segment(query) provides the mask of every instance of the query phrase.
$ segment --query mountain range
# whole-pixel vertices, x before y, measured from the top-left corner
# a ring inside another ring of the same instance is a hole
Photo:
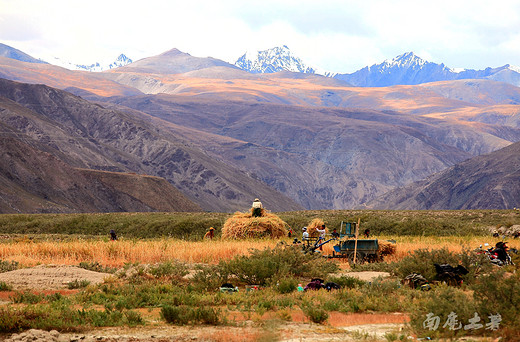
[[[232,211],[247,208],[254,197],[260,197],[270,210],[321,209],[340,209],[370,206],[388,191],[432,178],[434,174],[479,156],[494,153],[520,140],[520,88],[507,83],[486,79],[454,80],[412,85],[400,85],[381,87],[355,87],[343,80],[303,72],[251,73],[218,59],[195,57],[173,48],[157,56],[149,57],[118,68],[96,73],[73,71],[48,64],[23,62],[10,58],[0,57],[0,77],[18,82],[3,81],[0,94],[16,110],[0,107],[0,123],[4,124],[14,139],[30,139],[31,147],[45,152],[74,169],[107,182],[115,181],[105,172],[119,174],[118,190],[133,176],[156,177],[174,186],[190,201],[204,210]],[[61,204],[60,211],[95,210],[87,206]],[[44,201],[51,196],[33,192],[29,195]],[[31,188],[16,177],[18,188]],[[496,202],[490,205],[510,206],[511,202]],[[45,177],[39,176],[41,185],[47,182]],[[410,64],[416,56],[407,54]],[[149,205],[147,210],[162,210]],[[425,204],[416,202],[415,209]],[[33,212],[44,211],[39,206]],[[381,203],[395,203],[389,199]],[[45,87],[30,84],[43,83]]]
[[[339,73],[332,71],[325,71],[307,65],[303,60],[292,53],[287,45],[259,51],[248,51],[235,61],[234,66],[250,73],[275,73],[285,71],[300,73],[318,74],[344,81],[351,85],[361,87],[383,87],[395,85],[414,85],[442,81],[470,79],[485,79],[498,81],[520,86],[520,67],[507,64],[500,67],[489,67],[483,70],[474,70],[470,69],[456,70],[450,68],[443,64],[439,64],[427,61],[411,52],[404,53],[390,60],[386,60],[381,63],[365,67],[352,73]],[[55,57],[50,61],[52,64],[72,70],[80,70],[92,72],[100,72],[124,66],[134,62],[124,54],[120,54],[113,62],[103,63],[98,62],[87,65],[74,64]],[[0,44],[0,56],[8,57],[22,61],[36,63],[48,63],[37,59],[4,44]],[[179,58],[185,54],[175,49],[168,52],[171,56],[177,54],[177,60],[173,63],[177,67],[183,64]],[[210,58],[202,59],[203,60],[229,67],[229,63]],[[178,73],[186,72],[188,70],[171,70],[167,72]],[[192,70],[200,70],[205,66],[201,64]],[[146,63],[147,57],[138,64]]]

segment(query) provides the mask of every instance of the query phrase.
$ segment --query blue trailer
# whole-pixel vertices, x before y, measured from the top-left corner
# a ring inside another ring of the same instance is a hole
[[[356,228],[356,223],[348,222],[341,222],[341,225],[339,233],[339,242],[333,247],[334,251],[331,257],[338,258],[348,258],[349,262],[353,264],[355,256],[356,263],[373,262],[382,260],[379,254],[379,244],[377,239],[357,239],[357,247],[356,244],[355,234]]]

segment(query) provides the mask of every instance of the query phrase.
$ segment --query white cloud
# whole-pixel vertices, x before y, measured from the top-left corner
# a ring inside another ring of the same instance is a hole
[[[121,52],[134,59],[155,55],[173,48],[201,57],[210,56],[232,62],[247,50],[256,50],[286,44],[308,64],[339,72],[352,72],[364,66],[392,58],[406,51],[412,51],[424,58],[453,67],[482,68],[488,66],[497,66],[507,63],[520,64],[520,47],[518,35],[520,24],[520,4],[514,0],[504,0],[498,3],[481,0],[442,0],[436,1],[402,0],[391,1],[377,0],[326,0],[322,1],[300,0],[284,0],[245,1],[241,0],[205,1],[201,0],[179,1],[92,0],[88,2],[64,0],[0,0],[0,41],[37,57],[55,56],[78,63],[88,63],[113,59]]]

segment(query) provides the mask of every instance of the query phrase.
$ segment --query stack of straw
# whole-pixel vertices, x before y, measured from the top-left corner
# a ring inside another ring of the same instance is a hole
[[[236,212],[233,216],[226,221],[222,229],[222,239],[229,239],[260,238],[268,237],[271,238],[278,238],[287,236],[287,224],[277,216],[264,210],[261,217],[252,217],[251,212],[244,213],[240,212]]]
[[[322,225],[324,225],[324,221],[323,220],[319,218],[315,218],[308,224],[307,229],[308,232],[310,237],[318,237],[319,235],[318,231],[317,233],[317,228],[321,229]]]
[[[379,255],[382,257],[388,255],[392,255],[396,253],[396,245],[397,244],[386,241],[378,241],[379,247]]]

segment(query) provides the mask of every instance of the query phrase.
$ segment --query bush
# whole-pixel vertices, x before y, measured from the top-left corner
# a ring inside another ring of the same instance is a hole
[[[398,262],[394,263],[393,273],[402,279],[412,273],[418,273],[425,277],[429,281],[435,280],[437,275],[434,264],[449,264],[455,267],[460,264],[470,272],[462,277],[465,283],[471,284],[476,279],[477,275],[490,269],[490,263],[486,260],[484,255],[478,255],[473,251],[465,249],[460,253],[452,252],[445,248],[435,250],[423,249],[416,250]]]
[[[117,270],[117,268],[106,267],[102,266],[99,262],[80,262],[78,266],[79,267],[87,270],[104,273],[115,273]]]
[[[13,294],[10,298],[13,303],[34,304],[42,302],[45,296],[41,295],[32,293],[30,291],[26,291],[20,292],[18,291]]]
[[[516,331],[520,337],[520,276],[518,273],[512,274],[507,274],[500,270],[490,274],[480,277],[476,283],[471,287],[474,291],[474,298],[477,304],[479,312],[485,317],[492,315],[500,314],[502,319],[501,327],[507,327]]]
[[[1,283],[0,281],[0,291],[10,291],[12,290],[12,286],[2,281]]]
[[[67,283],[68,290],[69,289],[75,289],[84,288],[88,286],[91,282],[85,279],[81,280],[76,279],[72,281]]]
[[[312,322],[321,324],[327,320],[329,316],[327,312],[323,309],[319,308],[312,304],[304,304],[302,308],[304,315],[309,318]]]
[[[188,274],[188,269],[186,265],[180,262],[173,263],[169,261],[164,263],[160,263],[156,265],[151,266],[148,271],[152,275],[156,278],[165,278],[171,280],[178,280]]]
[[[224,283],[228,282],[229,274],[222,265],[196,265],[195,268],[196,272],[191,280],[191,283],[195,289],[205,291],[218,289]]]
[[[285,248],[279,247],[272,249],[256,250],[252,250],[250,256],[238,256],[229,261],[220,263],[219,266],[226,270],[226,273],[234,276],[241,282],[253,285],[254,284],[264,285],[270,280],[276,277],[280,279],[291,277],[315,277],[324,278],[330,273],[337,271],[338,267],[336,263],[330,262],[318,255],[306,254],[297,246],[290,246]]]
[[[201,306],[196,308],[185,306],[174,306],[166,305],[161,308],[161,317],[168,323],[179,325],[184,325],[190,323],[194,324],[199,323],[213,325],[218,325],[223,323],[224,321],[221,310],[210,307],[203,307]]]
[[[298,284],[297,280],[293,278],[284,278],[279,281],[277,288],[278,292],[282,294],[287,294],[296,291]]]
[[[411,309],[410,317],[411,319],[410,324],[415,333],[421,336],[450,338],[471,333],[471,331],[465,330],[463,326],[468,323],[478,310],[475,304],[468,295],[458,288],[441,285],[426,293],[415,301]],[[456,325],[460,324],[459,329],[450,329],[449,325],[445,326],[449,319],[450,315],[455,315],[455,320],[451,321]],[[428,328],[427,322],[435,323],[435,319],[437,322],[437,327]]]
[[[8,272],[10,271],[17,270],[19,266],[19,263],[15,261],[7,262],[9,261],[4,261],[0,260],[0,273]]]

